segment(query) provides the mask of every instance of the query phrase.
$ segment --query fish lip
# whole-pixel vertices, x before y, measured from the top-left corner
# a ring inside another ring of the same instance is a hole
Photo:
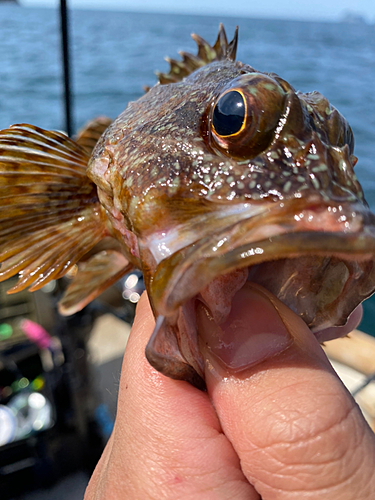
[[[313,332],[317,340],[321,343],[329,341],[338,338],[346,336],[352,331],[357,328],[361,321],[363,316],[363,309],[362,305],[358,305],[352,312],[349,316],[346,324],[341,326],[337,326],[331,327],[325,329],[319,330]]]
[[[204,239],[204,242],[196,242],[174,253],[160,262],[156,269],[150,284],[150,292],[156,313],[168,317],[176,316],[178,308],[196,295],[216,277],[244,267],[249,267],[272,260],[301,257],[306,255],[333,256],[345,261],[349,260],[364,261],[373,260],[375,253],[375,217],[362,203],[354,211],[352,202],[345,206],[347,212],[354,213],[360,220],[360,228],[355,231],[329,231],[321,230],[303,231],[296,228],[293,211],[286,219],[285,212],[282,216],[273,218],[272,225],[283,228],[280,233],[269,234],[266,238],[241,243],[225,252],[217,253],[217,244],[233,232],[233,226],[226,227]],[[238,221],[237,229],[241,230],[250,222],[251,218]],[[324,209],[335,205],[332,203],[326,203]],[[311,200],[304,203],[305,208],[311,205]],[[368,297],[375,290],[371,290],[361,301]]]

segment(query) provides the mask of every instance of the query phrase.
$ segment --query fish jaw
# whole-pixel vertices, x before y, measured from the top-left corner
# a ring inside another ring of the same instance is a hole
[[[147,348],[147,357],[153,366],[172,378],[182,378],[198,385],[203,373],[197,341],[197,331],[194,318],[196,301],[204,301],[212,313],[214,305],[210,298],[213,288],[222,299],[215,310],[216,321],[222,321],[230,308],[232,294],[249,278],[261,281],[294,310],[315,330],[344,322],[352,309],[373,291],[374,222],[363,202],[363,192],[354,174],[353,136],[347,121],[318,93],[300,94],[276,74],[260,73],[249,66],[226,59],[206,64],[172,85],[163,80],[135,103],[130,103],[127,108],[111,125],[96,146],[87,173],[98,186],[100,199],[117,236],[128,250],[129,260],[141,266],[158,325]],[[221,127],[228,96],[243,108],[243,120],[228,128]],[[324,283],[321,292],[312,287],[313,282]],[[303,301],[300,288],[309,292]],[[299,272],[297,278],[293,274],[297,266]]]
[[[157,312],[165,316],[170,316],[187,300],[193,297],[219,275],[226,274],[236,269],[258,265],[271,261],[315,256],[334,257],[362,262],[373,258],[375,247],[375,216],[362,204],[341,203],[326,202],[316,197],[311,197],[305,200],[299,199],[254,205],[250,203],[239,206],[229,216],[219,219],[210,214],[197,225],[191,222],[192,232],[185,229],[185,233],[173,231],[179,239],[171,241],[171,236],[166,231],[164,240],[158,235],[158,241],[155,247],[165,249],[164,253],[154,251],[153,277],[150,292]],[[146,241],[148,248],[153,248],[150,235]],[[166,250],[171,253],[167,257]]]
[[[257,214],[254,207],[238,207],[238,222],[225,225],[225,217],[220,224],[220,228],[213,227],[199,239],[182,248],[179,240],[174,248],[166,233],[165,245],[177,250],[164,258],[162,254],[144,255],[140,254],[143,261],[152,260],[153,264],[149,266],[149,278],[146,283],[157,320],[157,327],[146,350],[149,361],[156,369],[173,378],[183,378],[198,386],[203,383],[204,365],[199,351],[196,312],[197,304],[204,303],[218,324],[223,323],[229,314],[233,297],[246,281],[251,281],[269,290],[305,321],[321,341],[320,332],[333,326],[345,325],[352,311],[375,290],[375,216],[362,204],[324,202],[313,197],[306,200],[297,199],[282,203],[264,204]],[[160,246],[160,234],[156,246]]]

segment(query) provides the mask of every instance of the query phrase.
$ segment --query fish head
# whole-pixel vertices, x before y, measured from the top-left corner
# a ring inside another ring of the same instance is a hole
[[[369,210],[354,171],[355,162],[353,134],[346,120],[320,93],[297,93],[290,84],[273,73],[262,73],[245,64],[226,58],[210,62],[172,83],[158,84],[137,101],[130,104],[108,129],[95,148],[87,173],[98,186],[99,196],[109,219],[138,266],[142,269],[154,312],[159,319],[157,330],[164,340],[158,343],[155,335],[147,354],[153,365],[168,375],[183,378],[170,360],[160,362],[160,351],[167,352],[166,344],[173,333],[183,360],[202,376],[202,363],[193,340],[197,334],[194,313],[196,301],[204,302],[219,324],[228,316],[233,296],[248,279],[264,286],[300,316],[314,332],[345,324],[352,310],[375,289],[374,253],[374,216]]]

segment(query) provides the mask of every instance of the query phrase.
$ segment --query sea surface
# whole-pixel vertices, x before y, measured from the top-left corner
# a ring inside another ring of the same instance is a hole
[[[143,95],[143,86],[156,83],[155,70],[167,71],[168,66],[162,57],[178,58],[178,49],[195,53],[196,47],[189,35],[194,31],[212,43],[216,38],[219,22],[223,22],[230,38],[237,24],[240,28],[238,59],[262,71],[275,72],[301,91],[319,90],[347,118],[353,129],[356,141],[355,153],[359,158],[356,170],[370,205],[375,211],[375,27],[363,24],[305,22],[182,15],[146,14],[107,11],[70,10],[72,82],[75,130],[97,115],[117,116],[129,102]],[[28,122],[45,128],[60,129],[64,127],[62,96],[62,79],[59,18],[57,9],[28,8],[4,4],[0,8],[0,129],[15,123]],[[375,334],[375,298],[365,303],[365,318],[360,327]]]

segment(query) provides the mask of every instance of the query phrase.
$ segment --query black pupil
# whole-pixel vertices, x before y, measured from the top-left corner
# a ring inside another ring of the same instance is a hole
[[[212,121],[217,134],[224,136],[228,136],[237,133],[241,128],[245,118],[245,104],[242,95],[236,91],[232,91],[227,93],[219,99],[214,109]]]

